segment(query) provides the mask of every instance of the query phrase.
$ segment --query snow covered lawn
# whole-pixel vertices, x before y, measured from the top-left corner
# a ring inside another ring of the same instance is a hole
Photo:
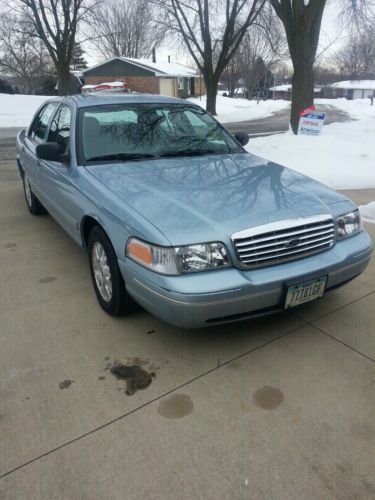
[[[319,137],[300,135],[296,136],[290,132],[261,138],[251,139],[246,147],[248,151],[296,170],[336,189],[363,188],[375,188],[375,106],[371,107],[369,99],[350,101],[343,99],[330,100],[318,99],[316,104],[319,111],[319,103],[333,105],[349,113],[356,121],[330,124],[324,127],[322,133]]]
[[[221,96],[217,96],[217,110],[218,114],[217,118],[223,123],[252,120],[269,116],[274,112],[287,108],[289,105],[288,101],[278,100],[260,101],[257,105],[257,101],[249,101],[245,99],[233,99]],[[35,112],[42,103],[50,97],[44,96],[12,95],[6,94],[0,94],[0,127],[24,127],[28,126]],[[200,101],[199,98],[190,99],[190,101],[201,106],[205,109],[206,103],[206,98],[204,95]]]
[[[288,108],[291,104],[287,101],[283,100],[275,100],[259,101],[259,103],[255,100],[249,100],[241,98],[231,98],[218,95],[216,103],[217,119],[222,123],[228,123],[253,120],[270,116],[275,112]],[[206,109],[206,96],[202,96],[202,99],[196,98],[189,99],[191,102],[200,106]]]
[[[369,222],[375,224],[375,201],[371,202],[366,205],[360,205],[359,208],[361,214],[364,221]]]
[[[0,94],[0,127],[25,127],[29,125],[34,114],[41,104],[50,97],[42,96],[18,95]]]

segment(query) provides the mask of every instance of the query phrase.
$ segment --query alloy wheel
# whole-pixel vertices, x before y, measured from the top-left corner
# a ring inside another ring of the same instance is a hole
[[[95,282],[100,294],[104,301],[110,302],[112,298],[112,278],[110,268],[107,260],[107,256],[103,247],[100,242],[96,241],[92,246],[91,253],[93,271],[94,271]]]

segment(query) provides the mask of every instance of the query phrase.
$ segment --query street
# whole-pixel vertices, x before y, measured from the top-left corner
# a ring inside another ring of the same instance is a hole
[[[243,132],[247,133],[252,137],[264,135],[270,135],[276,133],[287,131],[289,127],[290,111],[289,107],[281,111],[273,113],[273,115],[265,118],[248,121],[243,121],[236,123],[225,123],[224,125],[230,132]],[[316,106],[318,110],[326,113],[326,124],[337,122],[343,122],[350,121],[351,117],[347,114],[333,105],[320,104]]]
[[[2,286],[0,290],[0,380],[1,396],[0,419],[0,498],[5,499],[159,499],[342,499],[375,497],[375,404],[373,386],[375,379],[375,263],[373,259],[364,275],[320,300],[285,313],[251,321],[193,331],[180,330],[166,324],[141,309],[124,318],[111,318],[99,308],[91,283],[86,255],[49,216],[33,217],[27,210],[14,158],[15,130],[0,130],[0,242]],[[116,361],[140,366],[155,375],[148,387],[128,396],[125,382],[116,378],[108,368]],[[347,192],[358,204],[375,200],[374,189]],[[364,225],[375,239],[375,225]]]

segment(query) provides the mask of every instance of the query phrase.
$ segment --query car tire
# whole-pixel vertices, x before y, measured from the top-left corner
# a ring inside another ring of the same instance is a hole
[[[26,174],[24,174],[23,179],[23,188],[27,206],[30,212],[34,215],[42,215],[48,213],[44,207],[40,202],[33,192],[30,185],[28,178]]]
[[[126,289],[124,281],[119,267],[116,253],[106,233],[98,226],[94,226],[89,235],[88,242],[88,247],[89,261],[91,276],[95,292],[99,303],[103,310],[112,316],[122,316],[132,311],[134,304]]]

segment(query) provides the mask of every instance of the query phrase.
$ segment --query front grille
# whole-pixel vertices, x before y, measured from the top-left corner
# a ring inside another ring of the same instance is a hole
[[[335,240],[335,228],[333,219],[330,214],[305,218],[285,220],[256,227],[233,234],[232,241],[239,260],[244,268],[252,268],[276,264],[291,260],[296,260],[331,248]]]

